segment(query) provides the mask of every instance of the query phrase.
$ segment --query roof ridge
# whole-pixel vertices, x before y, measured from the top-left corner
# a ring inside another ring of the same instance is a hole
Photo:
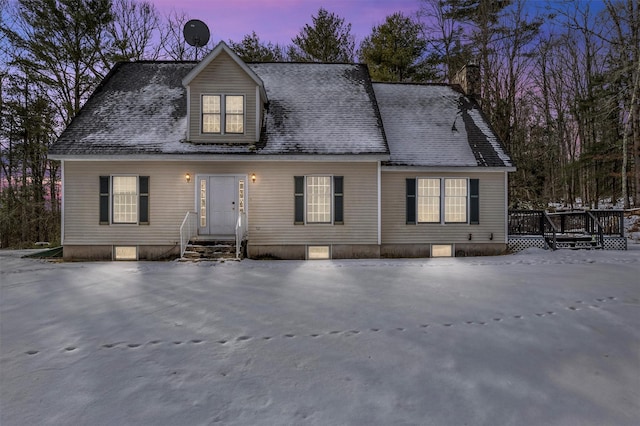
[[[452,83],[438,82],[392,82],[376,81],[372,81],[372,84],[380,84],[395,85],[418,86],[426,86],[453,87],[457,85]]]

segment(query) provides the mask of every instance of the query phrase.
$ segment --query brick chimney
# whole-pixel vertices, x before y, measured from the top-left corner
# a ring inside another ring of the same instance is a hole
[[[473,64],[467,64],[460,69],[455,75],[452,83],[460,85],[466,95],[480,101],[481,95],[481,89],[480,66]]]

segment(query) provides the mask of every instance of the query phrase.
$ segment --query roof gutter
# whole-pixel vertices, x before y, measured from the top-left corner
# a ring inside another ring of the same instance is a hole
[[[516,172],[516,167],[512,166],[493,167],[485,166],[456,166],[434,165],[433,166],[427,165],[405,166],[386,166],[382,165],[382,172],[472,172],[476,173],[481,172]]]
[[[49,160],[72,161],[189,161],[218,162],[237,162],[241,161],[260,162],[366,162],[388,161],[390,156],[387,154],[353,154],[331,155],[317,154],[295,155],[241,154],[222,154],[194,153],[192,154],[151,154],[137,155],[133,154],[111,155],[84,155],[52,154],[48,155]]]

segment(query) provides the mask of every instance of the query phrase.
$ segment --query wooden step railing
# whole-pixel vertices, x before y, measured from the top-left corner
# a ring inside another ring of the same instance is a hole
[[[509,235],[540,235],[544,237],[548,244],[553,250],[557,249],[559,242],[572,244],[577,247],[579,243],[592,242],[586,247],[595,248],[604,248],[604,235],[624,237],[624,210],[585,210],[549,213],[543,210],[510,210],[508,218],[508,225]]]

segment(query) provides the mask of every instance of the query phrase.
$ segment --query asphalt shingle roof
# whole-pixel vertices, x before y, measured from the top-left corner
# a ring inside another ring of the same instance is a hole
[[[462,166],[511,167],[511,161],[495,133],[488,124],[478,105],[451,86],[384,83],[374,83],[374,89],[383,121],[391,155],[387,165],[400,166]]]
[[[371,83],[366,66],[357,64],[279,63],[251,63],[247,64],[263,82],[269,100],[261,140],[254,144],[222,143],[193,143],[185,141],[187,125],[187,94],[181,80],[198,64],[194,62],[133,62],[117,64],[48,152],[53,157],[79,156],[104,157],[116,155],[215,155],[228,154],[251,155],[350,155],[371,154],[390,158],[385,164],[395,166],[471,166],[510,167],[511,162],[500,142],[475,103],[450,86],[379,83]]]
[[[151,154],[179,151],[186,134],[186,91],[181,82],[182,77],[193,67],[195,63],[161,62],[119,63],[93,94],[59,138],[49,150],[50,155],[106,155]]]
[[[119,64],[110,74],[87,102],[50,150],[50,155],[92,155],[179,154],[260,154],[283,155],[331,154],[336,155],[360,154],[389,155],[380,117],[366,67],[355,64],[262,63],[249,65],[264,82],[269,101],[262,137],[258,144],[216,143],[211,144],[186,142],[186,91],[181,82],[196,63],[136,62]]]
[[[269,101],[265,135],[261,141],[264,153],[275,153],[280,152],[295,153],[300,152],[314,154],[360,154],[373,153],[388,154],[381,121],[367,69],[364,65],[346,64],[255,63],[249,65],[263,81]]]

